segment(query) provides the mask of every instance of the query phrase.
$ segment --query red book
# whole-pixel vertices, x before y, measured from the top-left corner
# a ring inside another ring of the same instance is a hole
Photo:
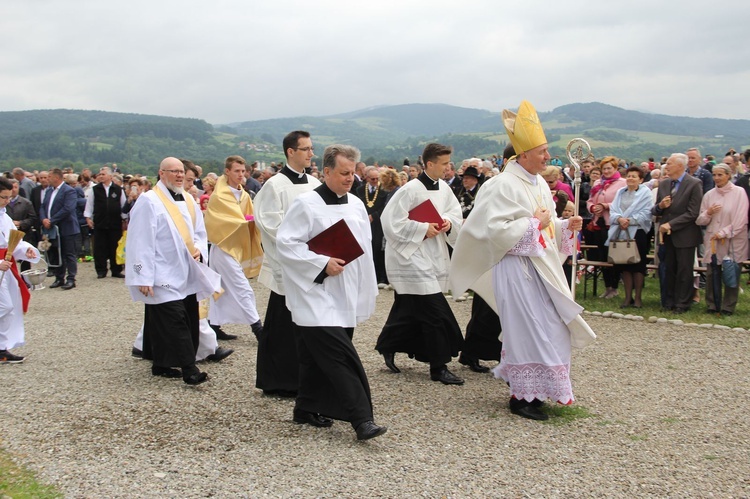
[[[408,218],[417,222],[436,223],[440,227],[444,226],[444,221],[436,209],[433,203],[428,199],[411,210],[409,211]]]
[[[314,253],[330,257],[342,259],[345,265],[364,254],[364,252],[343,218],[332,226],[310,239],[307,244],[310,250]]]

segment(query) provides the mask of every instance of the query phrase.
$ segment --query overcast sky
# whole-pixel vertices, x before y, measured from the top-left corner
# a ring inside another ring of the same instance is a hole
[[[1,0],[0,5],[0,111],[63,108],[143,113],[204,119],[213,124],[302,115],[324,116],[373,106],[415,103],[439,103],[498,111],[527,99],[543,112],[568,103],[597,101],[632,110],[693,117],[750,118],[750,3],[746,0],[606,1],[397,0],[347,1],[131,0],[118,2],[81,0]]]

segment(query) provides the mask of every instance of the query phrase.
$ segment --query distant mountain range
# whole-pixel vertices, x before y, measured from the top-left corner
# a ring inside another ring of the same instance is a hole
[[[33,163],[56,164],[63,162],[88,165],[115,162],[137,168],[153,168],[166,154],[188,157],[219,168],[224,157],[230,154],[243,154],[250,160],[272,161],[284,157],[280,147],[282,137],[291,130],[302,129],[310,131],[316,144],[322,146],[336,142],[353,144],[361,149],[365,160],[398,163],[405,157],[416,157],[427,141],[437,140],[454,146],[456,158],[499,154],[507,141],[501,122],[500,113],[440,104],[407,104],[370,108],[332,116],[283,118],[212,125],[203,120],[99,111],[63,110],[43,110],[12,112],[0,112],[0,168]],[[733,120],[668,116],[627,110],[601,103],[578,103],[563,106],[540,114],[553,154],[563,155],[565,144],[572,138],[579,136],[587,138],[598,156],[610,154],[637,161],[660,156],[698,146],[705,153],[721,155],[730,148],[740,150],[750,146],[750,120]]]

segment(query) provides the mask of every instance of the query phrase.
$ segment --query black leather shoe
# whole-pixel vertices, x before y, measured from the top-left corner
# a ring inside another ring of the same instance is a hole
[[[459,363],[468,367],[472,371],[478,373],[486,373],[490,371],[490,368],[485,366],[481,365],[477,359],[471,358],[461,355],[458,360]]]
[[[207,381],[208,377],[207,373],[203,372],[198,372],[187,376],[183,376],[183,380],[186,384],[191,385],[198,385],[203,383]]]
[[[67,282],[61,286],[61,289],[65,290],[69,290],[75,288],[76,286],[75,282]]]
[[[308,424],[315,427],[331,427],[334,422],[330,419],[322,416],[318,414],[308,412],[294,409],[293,414],[293,421],[298,424]]]
[[[383,354],[385,365],[394,373],[401,373],[400,369],[395,365],[395,353],[390,352]]]
[[[168,378],[178,378],[182,376],[180,370],[168,367],[152,366],[152,375],[157,376]]]
[[[106,273],[98,273],[97,276],[97,278],[101,279],[102,278],[106,278]]]
[[[464,385],[464,380],[458,377],[448,370],[447,367],[442,367],[439,371],[433,372],[431,370],[431,379],[434,381],[439,381],[444,384],[449,385]]]
[[[368,440],[374,438],[383,434],[387,432],[387,427],[383,426],[378,426],[372,421],[365,421],[359,425],[356,429],[357,440]]]
[[[63,280],[56,280],[51,284],[50,283],[49,288],[55,288],[63,286],[65,284]]]
[[[208,356],[207,356],[205,360],[214,362],[218,362],[224,359],[233,353],[235,351],[232,349],[218,347],[214,353]]]
[[[143,358],[143,354],[142,350],[133,347],[131,351],[131,355],[134,357],[141,358]]]
[[[114,274],[113,272],[112,277],[117,278],[125,278],[125,274],[124,276],[122,273],[118,273]]]
[[[223,331],[220,326],[210,325],[210,326],[214,331],[218,340],[233,340],[238,338],[236,337],[238,336],[229,334]]]
[[[539,406],[535,406],[536,398],[534,402],[528,402],[524,400],[511,399],[509,405],[511,413],[529,419],[540,421],[544,421],[549,419],[548,415],[541,411]]]

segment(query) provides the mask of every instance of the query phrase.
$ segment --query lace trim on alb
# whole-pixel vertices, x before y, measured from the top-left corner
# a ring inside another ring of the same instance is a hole
[[[540,239],[541,233],[539,229],[540,221],[536,218],[533,217],[529,219],[529,225],[527,230],[515,246],[508,251],[508,254],[512,255],[532,257],[542,257],[544,254],[544,249],[539,241]]]

